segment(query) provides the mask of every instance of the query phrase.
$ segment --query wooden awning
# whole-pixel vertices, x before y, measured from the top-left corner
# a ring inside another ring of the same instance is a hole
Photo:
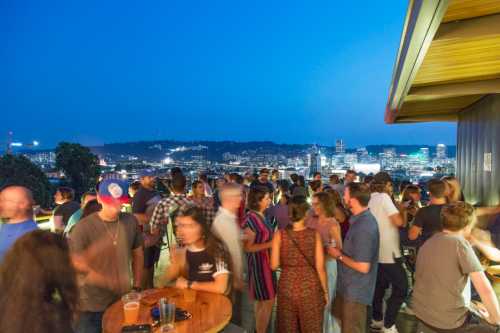
[[[409,6],[394,71],[385,116],[386,123],[426,122],[431,121],[455,121],[459,112],[488,94],[500,93],[500,0],[411,0]]]

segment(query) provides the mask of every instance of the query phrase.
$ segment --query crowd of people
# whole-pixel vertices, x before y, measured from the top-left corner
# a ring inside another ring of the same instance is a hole
[[[403,183],[396,194],[390,174],[383,172],[361,179],[350,169],[342,179],[332,174],[325,183],[321,174],[317,172],[308,183],[303,176],[295,174],[284,180],[277,170],[261,169],[258,175],[225,174],[212,185],[206,175],[201,175],[188,186],[187,179],[180,168],[172,168],[166,194],[158,192],[155,172],[144,171],[137,182],[131,183],[110,177],[100,181],[95,190],[83,194],[77,204],[72,188],[60,187],[55,194],[51,231],[39,230],[33,216],[33,196],[28,188],[13,185],[3,188],[0,193],[0,293],[0,332],[101,332],[103,314],[107,308],[130,290],[139,291],[171,285],[176,287],[226,295],[233,303],[231,323],[248,332],[364,333],[370,329],[382,332],[397,332],[396,322],[402,310],[415,315],[419,321],[418,332],[500,332],[500,312],[498,300],[479,260],[482,256],[491,261],[500,261],[500,212],[500,207],[475,207],[465,202],[457,178],[431,179],[426,185],[430,202],[422,202],[422,188],[410,183]],[[477,216],[492,216],[492,222],[485,228],[475,228]],[[479,314],[471,310],[471,298],[481,303]]]

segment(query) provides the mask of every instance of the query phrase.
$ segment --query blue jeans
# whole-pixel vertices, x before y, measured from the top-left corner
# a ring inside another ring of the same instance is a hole
[[[104,312],[80,312],[79,317],[75,331],[75,333],[102,333],[102,319]]]

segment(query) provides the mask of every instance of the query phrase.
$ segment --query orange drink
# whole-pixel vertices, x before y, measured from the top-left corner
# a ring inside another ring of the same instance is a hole
[[[138,320],[139,315],[140,303],[138,302],[131,302],[127,303],[124,303],[123,310],[124,308],[124,320],[125,324],[129,325],[136,324]]]
[[[131,292],[121,297],[122,298],[124,313],[124,321],[126,325],[136,324],[138,320],[139,315],[140,303],[140,294],[135,292]]]

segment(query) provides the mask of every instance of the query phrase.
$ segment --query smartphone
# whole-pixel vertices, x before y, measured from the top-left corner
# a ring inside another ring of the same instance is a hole
[[[151,333],[152,331],[152,326],[149,324],[142,324],[140,325],[134,325],[124,326],[121,331],[123,333]]]

